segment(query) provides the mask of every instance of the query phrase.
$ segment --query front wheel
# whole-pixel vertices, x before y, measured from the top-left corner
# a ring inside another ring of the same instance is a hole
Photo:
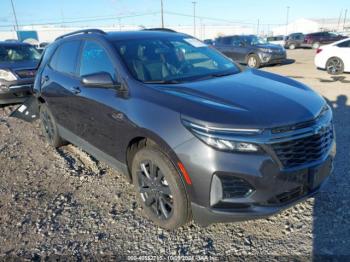
[[[291,44],[287,47],[291,50],[294,50],[296,48],[295,44]]]
[[[247,59],[247,63],[248,67],[253,68],[259,68],[261,63],[259,57],[256,55],[254,54],[250,54],[252,55],[249,55]]]
[[[329,74],[334,75],[338,75],[343,73],[344,71],[344,64],[342,60],[340,58],[336,57],[332,57],[330,58],[329,58],[326,64],[326,69]]]
[[[158,147],[147,145],[137,151],[132,161],[132,167],[131,167],[133,182],[138,194],[139,201],[146,216],[159,226],[169,230],[172,230],[180,227],[187,223],[190,219],[191,215],[190,205],[184,185],[179,174],[170,160]]]
[[[42,131],[48,143],[52,146],[56,148],[65,145],[66,143],[60,136],[58,130],[55,119],[54,118],[50,110],[46,104],[41,104],[40,107],[39,112],[41,123],[41,125]]]
[[[312,44],[312,48],[314,49],[318,49],[320,47],[320,43],[318,42],[316,42]]]

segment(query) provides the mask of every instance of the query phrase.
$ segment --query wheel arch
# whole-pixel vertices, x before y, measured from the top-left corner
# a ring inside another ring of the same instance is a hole
[[[150,146],[154,145],[159,147],[162,151],[169,159],[172,163],[179,174],[185,186],[187,184],[184,180],[183,174],[178,165],[178,163],[181,163],[179,159],[174,151],[162,138],[151,132],[145,130],[145,133],[137,135],[130,139],[127,145],[125,153],[125,157],[126,163],[128,170],[128,180],[129,178],[131,183],[132,181],[131,168],[131,164],[134,156],[138,149],[145,146],[149,145]]]

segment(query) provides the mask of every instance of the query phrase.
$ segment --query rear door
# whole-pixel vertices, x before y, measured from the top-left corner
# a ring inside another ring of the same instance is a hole
[[[77,63],[80,50],[81,42],[80,40],[69,40],[64,42],[57,48],[50,61],[45,67],[41,75],[41,92],[58,124],[63,127],[75,133],[76,123],[79,119],[76,119],[73,113],[77,108],[75,101],[75,97],[79,90],[80,81],[77,72]]]

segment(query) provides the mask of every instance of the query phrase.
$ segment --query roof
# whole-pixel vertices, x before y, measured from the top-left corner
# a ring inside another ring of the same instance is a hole
[[[17,41],[0,41],[0,46],[31,46],[30,44]]]
[[[156,37],[159,38],[167,38],[179,36],[186,36],[186,34],[168,31],[162,30],[156,31],[158,30],[142,30],[140,31],[129,31],[111,32],[107,32],[106,37],[110,40],[122,40],[133,39],[152,38]]]

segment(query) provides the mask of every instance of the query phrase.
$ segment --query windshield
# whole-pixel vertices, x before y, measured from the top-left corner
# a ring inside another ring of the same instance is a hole
[[[8,62],[27,61],[38,61],[40,58],[40,53],[33,47],[26,45],[3,45],[5,46],[0,46],[0,62]]]
[[[255,36],[246,36],[245,38],[245,42],[249,43],[249,45],[253,45],[266,44],[267,42],[263,39],[259,37]]]
[[[217,77],[225,75],[238,73],[240,70],[232,61],[198,40],[190,37],[174,37],[176,38],[159,39],[161,38],[147,39],[139,39],[119,41],[115,43],[117,50],[130,71],[136,79],[146,83],[172,83],[188,81],[193,81],[206,78]]]

